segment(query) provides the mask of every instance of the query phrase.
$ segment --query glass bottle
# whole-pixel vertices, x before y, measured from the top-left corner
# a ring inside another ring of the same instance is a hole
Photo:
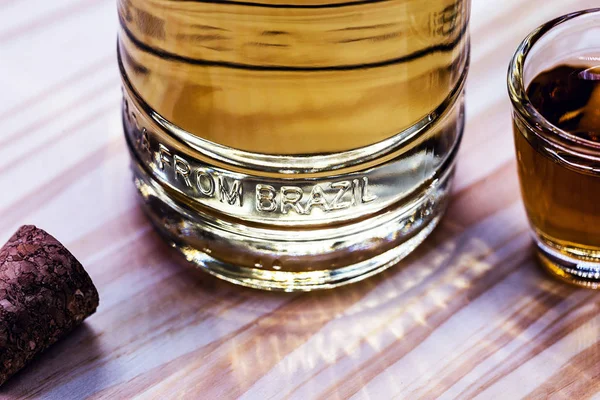
[[[447,203],[454,163],[464,124],[463,89],[469,61],[468,21],[470,5],[468,0],[402,0],[372,1],[316,0],[194,1],[146,0],[119,0],[120,30],[118,48],[124,95],[123,118],[136,184],[142,196],[145,211],[161,233],[194,264],[228,281],[259,288],[290,291],[332,287],[364,278],[395,264],[423,241],[439,221]]]

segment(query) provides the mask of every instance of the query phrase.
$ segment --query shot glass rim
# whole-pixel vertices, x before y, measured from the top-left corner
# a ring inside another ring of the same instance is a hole
[[[514,111],[521,121],[531,128],[531,132],[537,136],[560,146],[571,144],[586,153],[591,152],[595,156],[600,157],[600,143],[581,138],[558,127],[547,120],[533,105],[528,97],[524,82],[524,67],[532,49],[546,34],[565,23],[581,17],[592,15],[600,17],[600,8],[591,8],[567,14],[551,20],[532,31],[519,45],[509,65],[508,78],[508,90]]]

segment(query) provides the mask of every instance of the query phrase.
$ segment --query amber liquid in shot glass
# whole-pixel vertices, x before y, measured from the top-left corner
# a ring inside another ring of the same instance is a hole
[[[533,146],[517,128],[515,138],[523,198],[530,221],[540,239],[569,256],[592,262],[600,258],[600,173],[592,171],[593,165],[589,165],[590,171],[578,170],[549,158]],[[584,140],[600,143],[600,68],[560,65],[535,77],[528,87],[528,95],[535,108],[552,124]]]

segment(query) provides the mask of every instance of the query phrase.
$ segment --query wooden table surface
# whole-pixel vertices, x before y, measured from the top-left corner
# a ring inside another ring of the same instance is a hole
[[[116,0],[0,0],[0,240],[3,244],[20,224],[33,223],[51,232],[79,257],[100,291],[101,304],[97,313],[65,340],[54,346],[0,389],[3,398],[172,398],[350,398],[521,398],[600,398],[600,293],[567,286],[548,278],[536,265],[518,189],[505,78],[508,62],[519,41],[538,24],[566,12],[600,5],[599,0],[472,0],[472,65],[468,87],[468,119],[450,210],[438,230],[407,260],[378,277],[333,291],[305,294],[276,294],[235,287],[189,267],[159,239],[137,207],[120,120],[120,88],[115,56]]]

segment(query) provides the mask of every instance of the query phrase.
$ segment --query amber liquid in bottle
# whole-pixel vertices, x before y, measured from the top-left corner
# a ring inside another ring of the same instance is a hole
[[[362,147],[384,140],[406,129],[440,106],[458,84],[466,65],[467,27],[469,2],[465,0],[396,0],[383,2],[326,0],[269,0],[252,2],[252,6],[236,1],[206,2],[154,0],[120,0],[122,62],[133,87],[155,111],[174,124],[203,139],[239,150],[277,155],[334,153]],[[446,138],[436,137],[435,141],[445,146]]]
[[[515,135],[517,154],[524,202],[531,222],[537,234],[542,238],[563,249],[566,254],[585,260],[589,258],[597,258],[600,253],[600,174],[592,171],[585,172],[580,168],[572,168],[563,163],[557,162],[532,145],[522,133],[515,126]],[[535,76],[528,88],[528,95],[533,106],[552,124],[587,141],[600,143],[600,67],[561,65]],[[586,167],[593,168],[591,161]]]

